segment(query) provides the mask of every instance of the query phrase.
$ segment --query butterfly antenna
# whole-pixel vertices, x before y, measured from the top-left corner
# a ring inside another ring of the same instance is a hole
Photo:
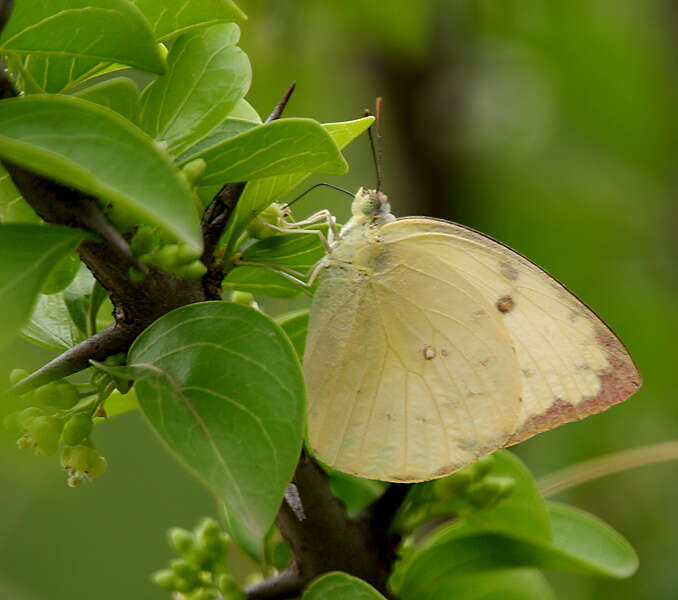
[[[335,185],[323,182],[320,182],[310,187],[292,200],[284,205],[284,208],[288,208],[298,200],[307,194],[314,189],[321,186],[328,187],[335,190],[342,192],[348,195],[352,198],[354,197],[354,194],[348,190]]]
[[[380,190],[382,181],[381,174],[381,161],[382,157],[381,146],[381,113],[382,99],[380,96],[376,101],[376,118],[377,140],[376,145],[372,131],[372,126],[368,130],[368,135],[376,173],[376,191]],[[369,116],[373,113],[368,109],[364,109],[364,116]]]

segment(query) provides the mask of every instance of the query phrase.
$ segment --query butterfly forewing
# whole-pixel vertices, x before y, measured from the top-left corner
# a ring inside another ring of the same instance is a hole
[[[540,431],[601,411],[633,394],[641,384],[640,375],[625,347],[599,317],[550,275],[514,251],[490,238],[472,230],[449,222],[423,218],[404,218],[382,227],[381,232],[385,246],[400,246],[407,241],[427,250],[435,262],[448,266],[476,288],[502,319],[507,329],[517,357],[523,402],[520,419],[508,443],[515,443]]]

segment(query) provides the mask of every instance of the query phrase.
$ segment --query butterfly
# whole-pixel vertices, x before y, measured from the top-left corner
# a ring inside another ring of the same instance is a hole
[[[624,345],[596,314],[544,270],[502,243],[467,227],[447,221],[423,217],[394,218],[385,194],[361,188],[352,202],[352,216],[317,269],[318,281],[312,304],[303,366],[307,389],[309,446],[317,458],[332,468],[366,478],[395,482],[417,482],[445,476],[500,448],[513,445],[537,433],[604,410],[632,395],[641,386],[641,376]]]

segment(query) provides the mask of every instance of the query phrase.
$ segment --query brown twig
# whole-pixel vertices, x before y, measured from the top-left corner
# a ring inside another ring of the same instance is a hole
[[[282,114],[296,86],[296,81],[292,83],[276,106],[268,117],[265,121],[265,124],[278,119]]]

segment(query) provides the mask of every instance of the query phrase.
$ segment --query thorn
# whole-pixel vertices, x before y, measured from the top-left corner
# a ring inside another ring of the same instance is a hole
[[[268,123],[278,119],[282,114],[296,86],[296,81],[294,81],[287,90],[279,102],[264,123]]]

